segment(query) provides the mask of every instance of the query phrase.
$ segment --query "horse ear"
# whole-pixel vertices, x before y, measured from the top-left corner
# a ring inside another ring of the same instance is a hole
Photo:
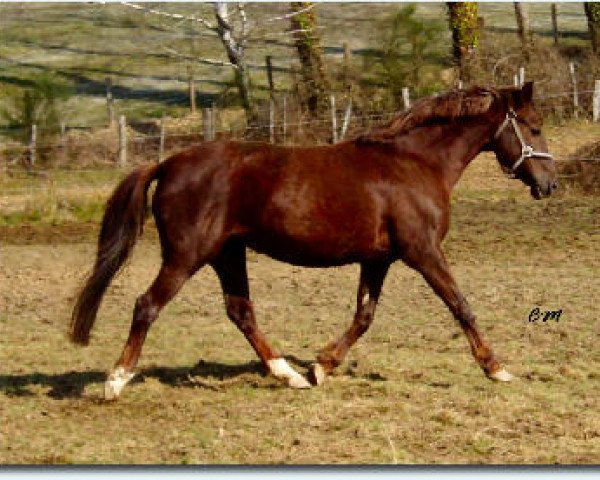
[[[534,82],[530,81],[524,84],[521,91],[522,95],[522,99],[524,103],[528,103],[532,101],[533,97],[533,83]]]

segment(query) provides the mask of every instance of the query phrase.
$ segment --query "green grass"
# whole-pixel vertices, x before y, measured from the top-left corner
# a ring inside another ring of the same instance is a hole
[[[102,218],[107,196],[125,173],[118,169],[68,170],[56,170],[46,171],[48,176],[42,178],[30,175],[23,171],[13,170],[11,174],[0,177],[0,189],[3,201],[0,205],[0,226],[16,226],[24,224],[58,224],[68,222],[81,222],[98,221]]]

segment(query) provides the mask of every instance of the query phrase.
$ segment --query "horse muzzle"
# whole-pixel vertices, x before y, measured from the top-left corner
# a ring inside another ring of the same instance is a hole
[[[558,187],[558,182],[554,180],[548,182],[544,185],[536,184],[530,187],[530,191],[533,198],[539,200],[545,197],[549,197]]]

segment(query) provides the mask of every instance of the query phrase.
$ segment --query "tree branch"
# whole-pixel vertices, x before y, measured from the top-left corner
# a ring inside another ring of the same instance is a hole
[[[270,22],[287,19],[299,14],[312,10],[315,6],[314,2],[312,4],[304,8],[281,16],[275,17],[270,18],[265,20],[265,22]]]
[[[166,17],[189,21],[193,21],[197,22],[201,24],[208,29],[213,31],[217,31],[217,27],[213,25],[207,21],[203,19],[192,15],[186,16],[181,14],[171,13],[149,8],[141,5],[123,1],[122,0],[121,5],[148,13]]]
[[[232,67],[237,69],[238,67],[237,65],[229,62],[212,59],[204,58],[199,58],[182,54],[168,47],[164,47],[164,50],[169,53],[175,57],[186,60],[194,62],[202,63],[211,65]]]

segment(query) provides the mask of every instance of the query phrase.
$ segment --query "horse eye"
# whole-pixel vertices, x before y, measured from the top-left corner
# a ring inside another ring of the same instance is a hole
[[[531,127],[533,128],[530,129],[532,134],[535,135],[539,135],[541,134],[541,130],[538,128]]]

